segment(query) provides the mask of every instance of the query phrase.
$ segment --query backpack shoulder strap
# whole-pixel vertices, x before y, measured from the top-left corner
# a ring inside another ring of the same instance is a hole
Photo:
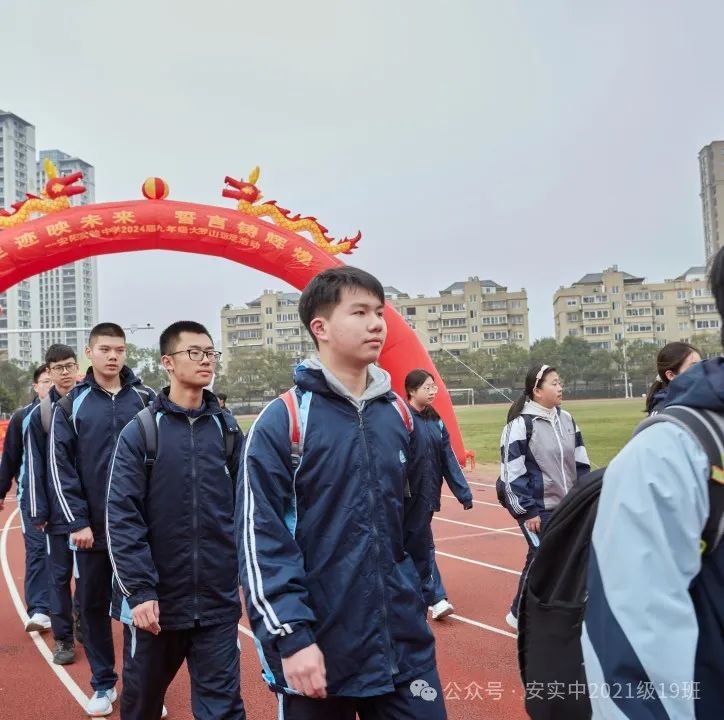
[[[229,431],[229,429],[224,421],[223,412],[222,413],[221,421],[225,440],[226,463],[229,468],[233,458],[235,446],[235,436],[237,433]]]
[[[157,456],[158,434],[158,429],[152,412],[149,406],[146,406],[134,417],[139,426],[145,445],[145,451],[147,476],[150,478],[151,472]]]
[[[522,414],[521,416],[524,421],[526,433],[526,444],[530,444],[530,442],[533,432],[533,426],[534,422],[532,416],[527,414]]]
[[[49,433],[52,416],[52,401],[49,393],[40,401],[40,414],[42,427],[46,435]]]
[[[724,463],[724,417],[712,411],[678,405],[667,407],[661,412],[651,416],[639,425],[634,434],[634,436],[647,427],[660,422],[673,422],[691,433],[705,452],[710,466],[709,494],[710,504],[709,516],[702,535],[702,554],[709,554],[716,548],[724,535],[724,471],[721,467]]]
[[[65,395],[56,402],[65,411],[69,418],[72,416],[73,410],[73,404],[71,399],[69,395]]]
[[[150,394],[148,389],[143,385],[133,385],[133,388],[137,394],[139,394],[144,400],[147,406],[149,404],[150,398]]]
[[[414,429],[414,420],[411,412],[407,404],[397,393],[393,393],[395,397],[393,404],[401,418],[409,434],[412,433]]]
[[[296,387],[292,387],[280,396],[287,410],[289,421],[289,435],[291,451],[292,467],[295,469],[300,465],[303,449],[303,443],[304,439],[301,429],[299,403],[296,391]]]

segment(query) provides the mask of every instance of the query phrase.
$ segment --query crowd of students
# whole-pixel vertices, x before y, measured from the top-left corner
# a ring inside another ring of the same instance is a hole
[[[241,585],[266,684],[277,694],[279,718],[298,720],[444,719],[446,712],[427,612],[437,621],[454,612],[436,564],[431,522],[445,481],[465,510],[473,506],[472,494],[451,448],[448,432],[432,406],[437,390],[433,373],[413,367],[406,378],[404,400],[392,391],[389,374],[377,365],[386,334],[384,290],[378,280],[362,270],[345,266],[318,274],[303,291],[298,310],[318,352],[295,369],[292,389],[265,407],[244,438],[223,397],[209,390],[220,355],[204,325],[184,320],[163,331],[158,349],[170,384],[157,392],[143,384],[125,364],[125,336],[118,324],[102,323],[91,331],[86,352],[91,367],[79,383],[76,351],[65,345],[52,345],[34,376],[35,401],[12,416],[0,469],[0,503],[16,477],[26,553],[27,631],[53,631],[56,664],[74,662],[76,640],[83,642],[91,670],[89,716],[110,715],[118,694],[111,619],[123,623],[121,719],[165,718],[164,694],[185,659],[190,673],[192,714],[201,720],[246,718],[240,683],[238,632]],[[709,656],[722,650],[721,558],[721,552],[705,564],[692,548],[709,516],[706,487],[711,473],[694,441],[671,423],[662,423],[639,434],[610,466],[594,533],[590,591],[604,593],[607,601],[590,605],[582,642],[592,677],[638,680],[641,673],[657,680],[670,676],[662,657],[684,675],[710,684],[722,675]],[[521,590],[553,512],[591,466],[580,431],[571,414],[562,409],[562,382],[555,368],[539,364],[528,371],[523,394],[510,409],[501,440],[501,485],[505,503],[530,546],[520,584],[506,620],[516,628]],[[674,403],[722,411],[724,376],[720,357],[703,363],[696,348],[678,342],[661,350],[658,360],[659,377],[646,402],[650,414]],[[596,717],[649,717],[650,705],[611,710],[611,701],[594,703]],[[711,282],[719,309],[724,311],[724,259],[718,257]],[[695,717],[692,706],[661,700],[671,718]],[[628,642],[613,646],[602,627],[616,623]],[[678,628],[669,650],[658,657],[654,645]],[[697,643],[697,623],[709,622],[710,637]],[[647,583],[668,600],[657,605],[646,593]],[[634,637],[629,631],[635,621],[644,629]]]

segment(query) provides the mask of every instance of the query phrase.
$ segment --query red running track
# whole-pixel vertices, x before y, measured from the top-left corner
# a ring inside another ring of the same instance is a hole
[[[454,616],[432,624],[437,640],[437,657],[450,720],[523,720],[527,717],[522,704],[522,689],[516,665],[516,641],[504,619],[517,584],[527,547],[509,514],[497,505],[491,477],[480,470],[468,474],[476,503],[471,511],[464,511],[452,497],[443,497],[442,509],[433,523],[438,553],[438,563],[449,596],[456,609]],[[0,718],[44,720],[86,717],[80,704],[91,693],[89,668],[81,646],[76,647],[77,662],[62,669],[50,664],[52,637],[24,633],[23,579],[24,549],[17,515],[15,502],[8,498],[0,517],[0,561],[6,558],[0,589]],[[249,720],[274,720],[277,716],[276,701],[261,680],[257,654],[243,619],[240,634],[242,653],[242,690]],[[166,695],[170,720],[192,720],[188,675],[183,667]],[[122,642],[119,624],[115,623],[116,655],[120,663]],[[117,708],[110,718],[119,716]]]

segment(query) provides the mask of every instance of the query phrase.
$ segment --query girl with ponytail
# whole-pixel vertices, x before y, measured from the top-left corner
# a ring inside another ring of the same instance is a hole
[[[649,389],[646,399],[646,411],[648,415],[656,414],[664,407],[668,393],[670,382],[678,375],[686,371],[693,365],[701,361],[701,355],[697,348],[687,343],[681,342],[672,342],[663,347],[657,355],[657,375],[656,379]]]
[[[571,415],[560,407],[563,392],[561,380],[555,368],[545,365],[537,365],[530,368],[526,377],[524,393],[511,405],[501,439],[500,495],[504,498],[506,507],[519,524],[529,548],[519,586],[506,620],[510,626],[517,628],[518,605],[523,582],[539,545],[538,535],[543,532],[551,514],[579,478],[590,470],[590,464],[580,431]]]

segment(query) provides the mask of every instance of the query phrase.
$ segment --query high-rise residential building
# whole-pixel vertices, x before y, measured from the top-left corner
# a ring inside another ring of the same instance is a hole
[[[723,224],[720,224],[719,208],[724,209],[724,141],[715,141],[701,149],[699,156],[701,192],[704,231],[705,239],[705,254],[707,265],[719,249],[724,246],[724,217],[721,218]]]
[[[710,333],[719,333],[721,321],[707,282],[705,267],[693,267],[674,279],[648,283],[644,277],[631,275],[620,271],[616,265],[600,273],[589,273],[569,287],[562,287],[555,293],[553,302],[556,338],[561,341],[568,336],[583,338],[597,348],[608,350],[614,349],[619,341],[632,342],[638,340],[655,343],[661,346],[673,341],[691,342],[694,336]]]
[[[27,193],[36,193],[35,127],[13,113],[0,110],[0,207],[10,209],[12,205],[25,199]],[[40,353],[39,339],[28,333],[8,333],[7,330],[31,328],[39,321],[38,290],[39,279],[35,277],[19,283],[0,295],[0,360],[14,359],[27,368]]]
[[[501,345],[512,343],[528,349],[529,345],[528,306],[526,290],[511,291],[491,280],[481,280],[477,277],[469,277],[467,281],[455,282],[435,296],[418,295],[413,297],[392,287],[385,287],[386,297],[418,335],[426,349],[432,354],[445,351],[455,354],[465,351],[482,351],[493,355]]]
[[[221,309],[222,359],[226,367],[240,349],[270,349],[290,352],[298,359],[302,359],[314,353],[315,348],[312,340],[301,322],[298,312],[299,293],[265,290],[262,295],[243,306],[236,307],[228,305]]]
[[[58,328],[53,331],[40,333],[39,344],[43,350],[54,343],[65,343],[80,352],[87,342],[88,330],[98,322],[98,297],[97,258],[91,257],[65,265],[41,274],[38,278],[39,306],[39,328]],[[80,170],[84,176],[82,182],[86,189],[84,194],[71,197],[72,206],[84,205],[95,202],[95,171],[93,166],[81,159],[56,149],[40,151],[37,166],[37,186],[42,189],[47,181],[43,160],[50,159],[63,177]],[[86,329],[64,331],[59,329],[65,327]]]

